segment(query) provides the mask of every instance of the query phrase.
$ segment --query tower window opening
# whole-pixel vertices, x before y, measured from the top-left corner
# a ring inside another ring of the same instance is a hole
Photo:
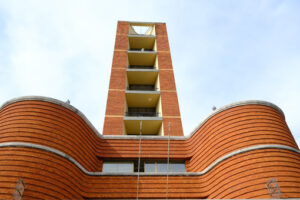
[[[130,28],[130,34],[137,35],[153,35],[153,26],[140,26],[132,25]]]

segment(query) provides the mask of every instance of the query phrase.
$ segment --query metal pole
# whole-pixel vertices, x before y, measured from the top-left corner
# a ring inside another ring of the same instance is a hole
[[[140,127],[139,142],[139,150],[138,165],[138,170],[137,185],[137,192],[136,199],[138,200],[139,198],[139,186],[140,170],[140,165],[141,149],[141,144],[142,128],[142,121],[140,121]]]
[[[167,166],[167,175],[166,190],[166,199],[168,199],[168,179],[170,168],[169,157],[170,159],[170,134],[171,124],[169,121],[169,127],[168,142],[168,151]]]

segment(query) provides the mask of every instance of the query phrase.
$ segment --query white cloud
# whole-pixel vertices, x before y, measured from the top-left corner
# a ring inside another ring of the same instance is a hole
[[[126,1],[0,1],[0,56],[4,58],[0,60],[0,101],[3,102],[13,97],[25,95],[41,95],[53,97],[62,100],[70,99],[72,104],[83,112],[101,133],[104,115],[117,20],[142,21],[162,21],[167,23],[169,37],[185,134],[189,133],[194,127],[210,113],[213,105],[219,107],[236,101],[248,99],[258,99],[267,100],[278,104],[285,112],[287,121],[299,144],[300,138],[300,126],[297,121],[300,117],[299,94],[298,90],[300,81],[297,76],[299,72],[300,23],[298,11],[299,3],[291,1],[264,1],[220,2],[214,3],[205,1],[140,1]]]

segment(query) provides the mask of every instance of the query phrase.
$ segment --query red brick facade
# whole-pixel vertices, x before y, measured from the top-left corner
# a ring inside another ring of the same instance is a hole
[[[0,111],[0,144],[15,142],[22,142],[41,145],[58,150],[73,158],[89,172],[101,171],[102,160],[106,158],[138,158],[138,139],[113,139],[99,137],[83,118],[74,111],[60,105],[42,100],[20,100],[4,106]],[[137,176],[100,175],[88,175],[69,160],[43,149],[16,147],[0,147],[0,199],[11,199],[18,179],[22,178],[26,185],[23,199],[98,199],[105,198],[128,199],[136,197]],[[228,199],[271,198],[265,184],[270,179],[276,176],[283,198],[299,198],[300,184],[300,154],[294,151],[269,147],[265,149],[258,149],[241,153],[224,160],[205,173],[196,175],[189,175],[179,176],[169,175],[169,183],[168,198]],[[186,160],[187,172],[202,172],[215,161],[228,153],[254,146],[271,144],[276,145],[281,145],[296,149],[298,148],[287,126],[283,115],[275,108],[263,105],[239,105],[227,108],[211,117],[190,137],[179,140],[170,140],[170,159]],[[141,173],[140,182],[139,198],[164,198],[166,194],[166,176],[145,176]],[[147,158],[166,159],[168,154],[167,140],[161,139],[143,139],[141,149],[141,158]],[[115,130],[108,130],[113,134]],[[175,129],[179,127],[171,127]]]

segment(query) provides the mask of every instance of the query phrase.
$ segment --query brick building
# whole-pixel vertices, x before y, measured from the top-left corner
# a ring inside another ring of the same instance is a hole
[[[183,132],[166,27],[166,23],[127,22],[118,22],[105,117],[102,136],[81,112],[69,104],[55,99],[35,96],[22,97],[5,102],[0,109],[0,199],[145,199],[250,199],[273,198],[300,198],[300,151],[286,123],[283,112],[276,105],[263,101],[245,101],[231,104],[216,110],[197,126],[189,136],[183,136]]]

